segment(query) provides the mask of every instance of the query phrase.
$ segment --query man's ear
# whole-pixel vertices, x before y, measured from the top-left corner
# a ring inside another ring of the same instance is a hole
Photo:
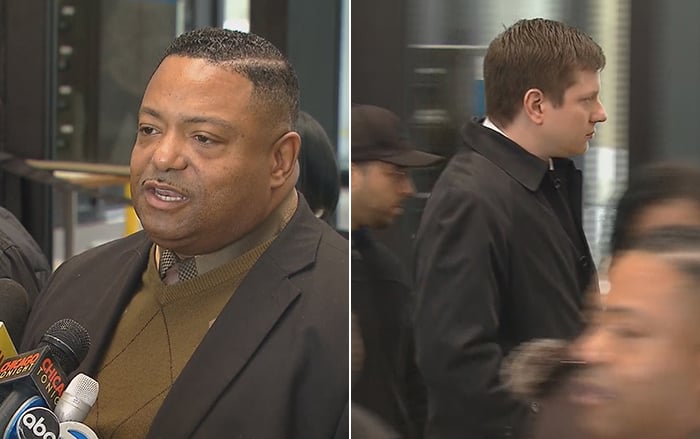
[[[285,134],[276,141],[271,150],[271,188],[277,188],[281,186],[293,175],[300,149],[301,141],[299,134],[295,132],[291,131]]]
[[[543,92],[536,88],[532,88],[527,90],[523,98],[523,105],[524,111],[528,118],[534,123],[538,125],[542,124],[544,120],[544,110],[543,106],[545,99]]]

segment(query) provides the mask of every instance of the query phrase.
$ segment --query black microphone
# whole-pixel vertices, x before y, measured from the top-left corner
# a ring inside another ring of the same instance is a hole
[[[0,278],[0,321],[6,326],[12,340],[19,342],[21,339],[29,313],[29,298],[27,292],[20,284],[9,278]]]
[[[78,323],[70,319],[63,319],[53,324],[40,339],[38,348],[15,357],[6,359],[0,366],[0,385],[12,383],[12,390],[0,406],[0,431],[8,432],[14,430],[22,414],[34,405],[44,402],[49,408],[53,409],[66,387],[67,375],[74,371],[84,359],[90,346],[90,339],[86,330]]]
[[[571,358],[569,352],[569,341],[557,339],[537,339],[519,345],[503,360],[499,375],[502,382],[507,390],[518,399],[529,402],[543,397],[556,387],[566,375],[574,369],[582,367],[586,363]]]

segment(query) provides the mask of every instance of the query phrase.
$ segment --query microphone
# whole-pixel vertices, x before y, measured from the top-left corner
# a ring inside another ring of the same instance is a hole
[[[91,428],[84,424],[80,422],[72,421],[60,422],[60,439],[99,439],[97,435]]]
[[[46,408],[40,407],[27,410],[22,414],[13,434],[9,434],[9,439],[99,439],[96,433],[89,427],[81,422],[73,421],[60,422],[55,412],[52,412]]]
[[[541,398],[547,394],[572,370],[584,366],[585,362],[571,359],[568,351],[569,341],[557,339],[536,339],[517,346],[503,361],[499,374],[501,381],[513,396],[521,400],[528,401]]]
[[[12,382],[12,390],[0,406],[0,431],[4,431],[6,436],[13,431],[23,413],[33,406],[41,404],[53,409],[64,391],[67,380],[66,374],[73,372],[86,356],[90,343],[89,335],[81,325],[70,319],[63,319],[53,324],[41,338],[38,349],[7,359],[0,366],[0,385]]]
[[[20,341],[24,330],[30,309],[28,294],[20,284],[9,278],[0,278],[0,303],[3,305],[0,308],[0,321],[3,321],[12,340]],[[0,350],[2,347],[2,341],[0,341]]]
[[[97,381],[87,375],[80,373],[73,378],[59,399],[54,409],[55,413],[60,422],[73,421],[82,422],[87,416],[90,410],[96,401],[99,390],[99,385]]]
[[[60,427],[58,419],[53,412],[46,408],[41,407],[37,407],[26,411],[22,415],[15,430],[15,435],[10,437],[21,439],[58,439],[60,434]]]

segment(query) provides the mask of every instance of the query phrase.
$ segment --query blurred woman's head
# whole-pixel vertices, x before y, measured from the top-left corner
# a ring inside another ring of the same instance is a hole
[[[301,111],[297,120],[296,129],[301,138],[301,147],[299,157],[300,172],[296,187],[304,196],[313,212],[322,219],[329,221],[335,211],[340,191],[340,180],[338,167],[333,146],[322,126],[310,114]]]
[[[628,246],[631,240],[653,229],[661,227],[679,225],[700,226],[700,168],[680,164],[665,163],[651,165],[639,170],[630,181],[627,189],[618,202],[611,238],[611,255]]]

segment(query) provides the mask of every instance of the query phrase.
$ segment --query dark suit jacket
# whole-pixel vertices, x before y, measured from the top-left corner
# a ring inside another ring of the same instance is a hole
[[[357,317],[364,349],[364,363],[356,382],[353,382],[352,400],[379,417],[403,437],[408,439],[422,437],[423,424],[425,416],[425,387],[416,366],[413,332],[411,320],[411,296],[410,277],[395,255],[373,238],[368,230],[352,231],[352,311]]]
[[[353,438],[364,439],[405,439],[405,437],[397,433],[380,417],[374,412],[366,409],[362,406],[352,403],[352,426]]]
[[[530,154],[502,135],[471,121],[463,132],[465,148],[456,153],[436,183],[423,215],[417,236],[416,259],[416,307],[415,324],[417,359],[428,390],[427,438],[518,438],[528,409],[511,398],[502,388],[498,375],[502,359],[516,345],[534,338],[572,338],[582,327],[581,310],[583,293],[592,278],[593,266],[581,226],[581,176],[569,160],[555,159],[556,175],[549,175],[547,163]]]
[[[287,226],[253,267],[223,310],[172,387],[152,425],[148,438],[309,438],[328,439],[342,431],[347,432],[347,426],[341,424],[348,400],[348,244],[326,224],[315,218],[301,197],[299,207]],[[36,346],[40,337],[51,324],[62,318],[72,318],[85,326],[92,338],[92,347],[78,371],[93,376],[108,346],[120,316],[138,287],[152,243],[143,231],[88,251],[71,259],[58,268],[32,311],[22,345],[23,351]],[[148,373],[148,364],[136,364],[133,373]]]
[[[582,428],[581,421],[577,416],[577,410],[575,405],[568,400],[569,395],[571,391],[571,376],[566,376],[559,382],[555,383],[552,390],[539,400],[534,407],[538,408],[530,420],[531,425],[529,434],[525,436],[528,439],[595,439],[592,435],[588,433]]]

